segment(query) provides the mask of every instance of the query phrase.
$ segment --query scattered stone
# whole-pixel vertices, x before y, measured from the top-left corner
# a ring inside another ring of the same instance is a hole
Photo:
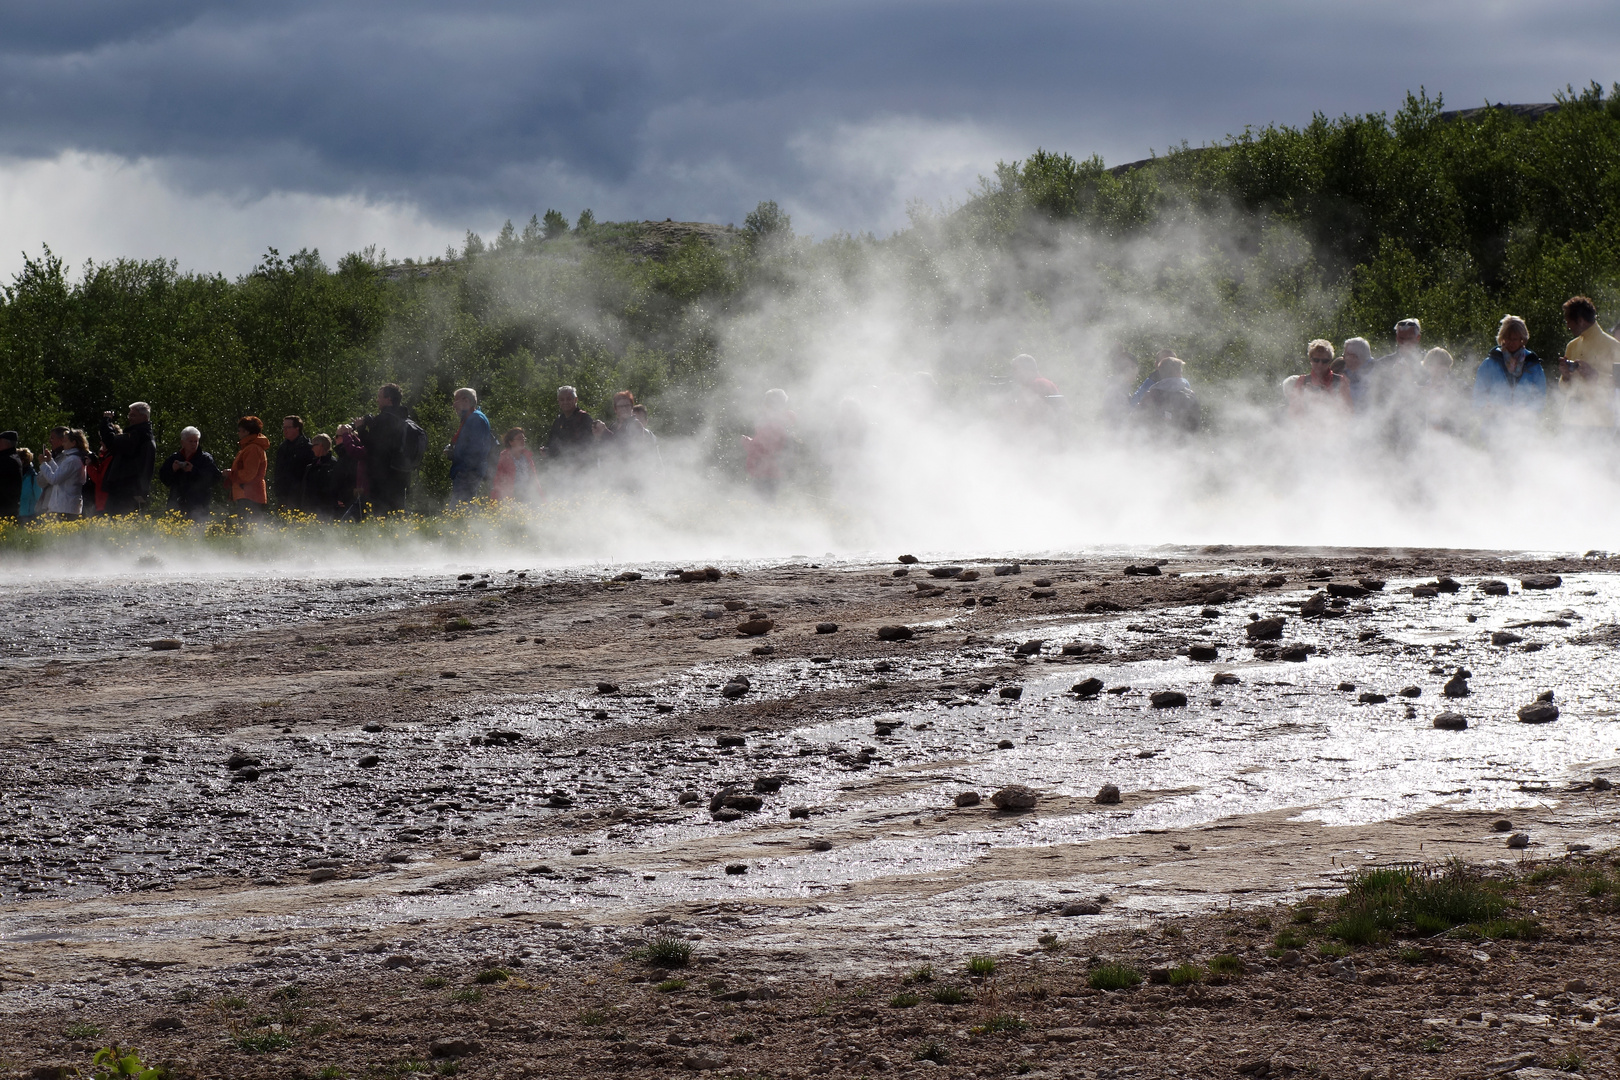
[[[1606,777],[1596,776],[1591,783],[1591,790],[1599,792],[1608,791],[1612,789],[1613,785]]]
[[[739,698],[746,694],[751,688],[751,684],[747,677],[739,674],[732,677],[721,689],[722,696],[731,699]]]
[[[1522,707],[1517,712],[1518,719],[1522,722],[1530,724],[1538,724],[1547,723],[1557,720],[1560,714],[1558,707],[1550,702],[1538,702]]]
[[[357,763],[358,767],[364,769],[369,769],[377,767],[380,763],[380,756],[374,754],[363,756]]]
[[[1036,806],[1038,795],[1032,788],[1018,784],[1010,784],[991,795],[991,803],[1001,810],[1023,810],[1032,809]]]
[[[1468,726],[1467,718],[1459,713],[1446,711],[1437,715],[1433,720],[1433,727],[1442,730],[1466,730]]]
[[[1328,595],[1335,598],[1358,599],[1368,595],[1369,590],[1361,585],[1344,583],[1330,582],[1326,587]]]
[[[723,823],[733,822],[739,820],[744,816],[743,812],[734,808],[726,807],[720,809],[712,812],[711,816],[713,820]]]
[[[437,1058],[459,1058],[480,1052],[483,1046],[470,1037],[452,1037],[446,1036],[432,1040],[429,1045],[430,1056]]]
[[[742,875],[748,873],[748,868],[746,864],[736,863],[726,865],[725,872],[728,875]]]
[[[337,869],[332,867],[324,867],[313,870],[309,875],[307,880],[311,884],[316,884],[331,880],[337,877],[338,873]]]
[[[820,838],[808,840],[806,846],[810,850],[821,852],[830,851],[833,846],[830,840]]]
[[[720,789],[710,798],[709,809],[711,813],[724,809],[736,810],[746,813],[758,812],[763,806],[763,801],[759,795],[743,791],[737,786],[729,786]]]
[[[957,566],[932,567],[927,571],[930,577],[938,579],[947,579],[956,577],[963,572],[964,568]]]
[[[999,697],[1006,700],[1020,700],[1023,691],[1021,686],[1004,686],[999,691]]]
[[[836,633],[838,629],[838,624],[830,622],[821,622],[816,625],[815,632],[823,635]]]
[[[1315,646],[1295,643],[1283,647],[1278,654],[1279,658],[1288,662],[1303,662],[1307,660],[1310,654],[1315,651]]]
[[[1103,785],[1094,797],[1094,802],[1106,805],[1113,805],[1121,803],[1121,792],[1117,785],[1110,783]]]
[[[956,580],[960,582],[970,582],[977,581],[981,574],[975,570],[965,570],[956,576]]]
[[[1211,607],[1205,607],[1200,612],[1200,618],[1213,619],[1219,617],[1220,613],[1218,609]]]
[[[624,571],[614,577],[612,580],[619,582],[632,582],[642,580],[643,576],[641,573],[634,571]]]
[[[439,673],[439,677],[443,679],[454,679],[459,677],[458,672],[451,670],[444,670]]]
[[[801,805],[793,807],[789,810],[790,819],[808,819],[810,815],[809,807]]]
[[[1212,645],[1191,645],[1188,651],[1188,656],[1191,661],[1198,662],[1212,662],[1218,659],[1219,655],[1218,648]]]
[[[1090,916],[1100,914],[1101,906],[1092,902],[1076,902],[1063,905],[1058,911],[1058,915],[1062,917]]]
[[[1007,750],[1015,748],[1015,745],[1011,739],[1003,739],[998,742],[998,749]]]
[[[1151,693],[1150,698],[1151,706],[1156,709],[1183,707],[1187,706],[1188,700],[1187,695],[1183,692],[1171,690],[1167,690]]]
[[[619,687],[615,684],[610,682],[600,681],[596,683],[596,690],[598,694],[614,694],[619,692]]]
[[[1336,689],[1341,692],[1352,692],[1356,690],[1356,684],[1349,682],[1342,682],[1337,685]]]
[[[1523,849],[1529,847],[1530,839],[1527,833],[1514,833],[1507,838],[1506,846],[1511,849]]]
[[[720,748],[734,748],[746,745],[746,740],[744,736],[738,735],[721,735],[716,738],[716,746]]]
[[[1388,701],[1388,697],[1384,694],[1373,692],[1363,692],[1358,696],[1358,701],[1363,704],[1381,704]]]
[[[1411,592],[1414,598],[1433,599],[1438,595],[1438,589],[1429,585],[1420,585],[1412,587]]]
[[[1520,581],[1521,587],[1526,590],[1548,590],[1559,588],[1562,584],[1561,576],[1550,574],[1540,574],[1522,577]]]
[[[908,568],[902,567],[893,570],[890,576],[897,578],[908,577],[910,572]]]
[[[910,627],[901,625],[890,625],[880,627],[877,632],[878,639],[885,641],[897,641],[908,640],[914,636],[914,632]]]
[[[994,576],[1000,577],[1017,575],[1021,574],[1021,564],[1013,563],[996,566],[992,572]]]
[[[725,1058],[721,1055],[707,1051],[699,1051],[686,1055],[682,1060],[682,1067],[693,1071],[708,1071],[722,1069],[725,1064]]]
[[[1460,698],[1469,696],[1471,692],[1468,683],[1469,673],[1464,669],[1458,669],[1456,673],[1443,685],[1443,694],[1449,698]]]
[[[1241,683],[1240,677],[1234,673],[1228,672],[1219,672],[1214,674],[1211,681],[1213,685],[1237,685]]]
[[[1481,581],[1478,587],[1482,594],[1492,596],[1504,596],[1509,595],[1510,589],[1506,582],[1494,579]]]
[[[974,791],[967,791],[959,793],[955,796],[953,802],[956,807],[962,808],[976,806],[980,804],[982,800],[978,792]]]
[[[382,724],[374,721],[363,725],[362,730],[368,733],[379,733],[385,730]]]
[[[1521,635],[1505,630],[1500,630],[1491,633],[1490,638],[1491,644],[1495,646],[1506,646],[1521,642],[1525,639]]]
[[[1040,589],[1049,587],[1053,584],[1051,580],[1044,577],[1032,579],[1031,584],[1033,588]]]
[[[1034,639],[1024,642],[1015,647],[1014,654],[1020,656],[1038,655],[1041,651],[1044,644],[1044,639]]]
[[[1094,698],[1102,691],[1104,684],[1100,678],[1090,677],[1072,686],[1072,692],[1081,698]]]
[[[1546,690],[1537,695],[1536,702],[1552,702],[1554,699],[1554,691],[1550,690]]]
[[[1453,594],[1459,591],[1462,587],[1460,583],[1454,579],[1448,576],[1441,576],[1431,585],[1439,592]]]
[[[887,720],[879,719],[874,721],[874,733],[880,736],[888,736],[904,726],[904,721],[900,720]]]
[[[920,560],[915,556],[909,554],[898,556],[898,561],[903,564],[910,565],[916,564]]]
[[[148,1029],[156,1031],[171,1031],[184,1030],[186,1026],[181,1017],[170,1015],[157,1017],[148,1023]]]
[[[1422,693],[1421,688],[1410,685],[1402,688],[1397,692],[1399,696],[1407,698],[1420,698]]]
[[[1124,576],[1159,576],[1161,573],[1161,569],[1158,565],[1149,564],[1147,565],[1128,565],[1124,570]]]
[[[255,756],[240,754],[232,754],[226,764],[227,769],[236,770],[250,766],[258,766],[262,764],[261,759]]]
[[[1382,591],[1385,587],[1386,583],[1383,579],[1379,579],[1370,577],[1362,577],[1358,579],[1358,583],[1370,592],[1375,591]]]
[[[181,649],[183,646],[181,640],[169,638],[167,639],[159,639],[149,642],[149,649],[156,651],[169,651]]]
[[[775,628],[774,620],[760,618],[745,620],[737,626],[737,633],[741,636],[761,636]],[[755,655],[768,655],[768,653],[761,653],[760,649],[767,649],[774,653],[774,647],[762,646],[754,650]]]
[[[1505,818],[1493,821],[1491,827],[1492,831],[1500,833],[1512,831],[1513,826],[1510,820]]]
[[[1250,641],[1281,639],[1286,621],[1284,617],[1273,617],[1251,621],[1245,628],[1246,635]]]

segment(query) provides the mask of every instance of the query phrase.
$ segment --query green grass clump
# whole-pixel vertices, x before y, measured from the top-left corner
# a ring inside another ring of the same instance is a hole
[[[1404,866],[1366,870],[1355,874],[1337,905],[1337,917],[1327,928],[1327,934],[1350,947],[1385,943],[1395,931],[1405,928],[1421,936],[1437,935],[1461,926],[1487,923],[1498,918],[1507,905],[1499,885],[1488,881],[1457,860],[1443,867]]]
[[[983,956],[974,956],[969,958],[966,967],[967,974],[971,977],[982,979],[988,978],[994,975],[997,969],[997,963],[993,957]]]
[[[102,1029],[96,1024],[84,1021],[77,1021],[66,1026],[64,1034],[70,1040],[96,1039],[101,1033]]]
[[[958,1005],[963,1004],[969,1000],[969,996],[965,990],[957,986],[941,986],[933,989],[930,996],[935,1003],[945,1005]]]
[[[1429,963],[1428,955],[1421,948],[1403,947],[1398,950],[1398,957],[1403,963],[1415,965]]]
[[[1542,935],[1543,929],[1537,920],[1528,918],[1520,919],[1495,919],[1482,923],[1471,925],[1465,929],[1480,937],[1493,940],[1538,940]]]
[[[447,979],[442,976],[434,975],[430,975],[422,978],[419,983],[419,986],[424,989],[434,990],[444,988],[448,983]]]
[[[923,964],[909,973],[903,981],[907,984],[924,984],[931,983],[934,978],[934,972],[932,966],[928,964]]]
[[[907,991],[903,991],[894,995],[889,1001],[890,1007],[898,1009],[910,1008],[919,1004],[921,999],[918,994]]]
[[[1318,948],[1318,954],[1327,959],[1338,959],[1349,955],[1352,951],[1351,947],[1341,942],[1335,941],[1321,942]]]
[[[1009,1014],[998,1014],[991,1017],[982,1024],[976,1026],[970,1030],[975,1034],[1008,1034],[1026,1031],[1029,1025],[1020,1017]]]
[[[247,1053],[266,1053],[291,1047],[293,1040],[283,1032],[265,1031],[237,1035],[234,1040],[237,1047]]]
[[[339,1066],[325,1066],[315,1073],[316,1080],[343,1080],[345,1073]]]
[[[1309,925],[1315,922],[1318,916],[1318,909],[1312,905],[1306,904],[1295,908],[1291,914],[1291,922],[1297,925]]]
[[[1208,967],[1211,975],[1229,979],[1235,978],[1242,975],[1245,969],[1241,959],[1232,955],[1224,954],[1213,957],[1209,962]]]
[[[657,991],[663,993],[672,993],[681,991],[686,989],[688,985],[686,979],[672,978],[659,983],[656,987]]]
[[[1274,943],[1278,949],[1282,950],[1303,948],[1307,943],[1309,939],[1303,935],[1291,930],[1285,929],[1276,935]]]
[[[590,1027],[597,1027],[605,1025],[609,1018],[608,1011],[601,1009],[586,1009],[579,1012],[578,1019],[582,1025]]]
[[[463,616],[459,616],[446,622],[445,627],[446,631],[464,631],[472,629],[473,625],[469,618]]]
[[[745,1031],[740,1031],[733,1035],[730,1040],[733,1044],[740,1045],[746,1045],[751,1043],[755,1040],[755,1036],[751,1032]]]
[[[248,1003],[245,999],[239,996],[227,996],[218,1000],[216,1003],[217,1008],[224,1011],[237,1011],[246,1008]]]
[[[1169,984],[1173,986],[1181,986],[1190,985],[1202,982],[1207,974],[1204,966],[1194,963],[1184,963],[1172,968],[1169,973]]]
[[[1447,1047],[1446,1041],[1441,1037],[1432,1035],[1420,1040],[1419,1049],[1425,1053],[1442,1053],[1446,1051]]]
[[[166,1080],[170,1073],[163,1066],[149,1067],[142,1062],[138,1052],[120,1047],[116,1044],[96,1050],[92,1060],[92,1080],[114,1080],[118,1077],[134,1077],[138,1080]],[[80,1075],[77,1069],[74,1075]]]
[[[1554,1060],[1554,1067],[1560,1071],[1574,1073],[1583,1072],[1586,1062],[1578,1049],[1571,1049]]]
[[[289,984],[274,991],[270,996],[272,1000],[291,1002],[298,1001],[304,992],[298,984]]]
[[[1087,979],[1089,987],[1093,989],[1114,991],[1128,989],[1139,985],[1142,981],[1142,975],[1130,966],[1118,963],[1105,963],[1093,968],[1088,972]]]
[[[687,966],[692,959],[693,948],[690,942],[682,938],[670,935],[658,937],[648,945],[631,953],[632,957],[657,967],[678,968]]]
[[[473,982],[480,985],[491,985],[507,981],[510,977],[510,973],[506,970],[501,968],[490,968],[480,972],[473,978]]]
[[[483,991],[470,987],[466,987],[455,990],[449,995],[451,1000],[460,1003],[469,1004],[481,1001],[484,996]]]
[[[918,1061],[926,1060],[931,1061],[938,1065],[946,1064],[950,1059],[950,1053],[947,1047],[937,1042],[928,1042],[917,1048],[912,1055],[912,1059]]]

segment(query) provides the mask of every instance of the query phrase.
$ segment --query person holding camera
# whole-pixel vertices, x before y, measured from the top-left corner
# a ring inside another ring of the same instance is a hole
[[[121,430],[114,421],[115,414],[112,410],[103,413],[99,431],[103,448],[111,454],[100,484],[105,493],[104,514],[115,515],[134,513],[144,509],[149,498],[154,469],[156,448],[150,405],[139,401],[128,406],[128,424]]]
[[[211,455],[200,450],[201,433],[197,427],[187,426],[180,434],[180,449],[170,456],[159,469],[158,478],[169,490],[167,508],[195,521],[208,516],[215,486],[221,478],[221,473]]]
[[[1585,431],[1593,435],[1611,432],[1615,425],[1614,397],[1615,385],[1614,368],[1620,361],[1620,341],[1606,333],[1598,324],[1595,306],[1587,296],[1575,296],[1566,301],[1562,308],[1566,326],[1574,338],[1566,345],[1564,356],[1560,358],[1560,381],[1565,387],[1565,427],[1575,431]]]

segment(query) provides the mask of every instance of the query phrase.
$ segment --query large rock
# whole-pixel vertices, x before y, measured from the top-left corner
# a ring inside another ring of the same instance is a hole
[[[738,625],[737,630],[738,634],[744,636],[758,636],[763,635],[774,629],[774,623],[771,619],[758,618],[748,620]]]
[[[1442,730],[1465,730],[1468,726],[1468,721],[1461,713],[1446,711],[1437,715],[1433,720],[1433,727]]]
[[[1103,681],[1095,677],[1090,677],[1072,686],[1072,692],[1082,698],[1089,698],[1096,697],[1104,687]]]
[[[1010,784],[991,795],[991,802],[1000,810],[1023,810],[1032,809],[1036,806],[1038,795],[1032,788],[1018,784]]]
[[[1553,574],[1524,575],[1520,581],[1522,588],[1528,590],[1548,590],[1557,588],[1562,585],[1561,577]]]
[[[1286,622],[1285,617],[1273,617],[1252,621],[1246,626],[1245,631],[1248,639],[1252,641],[1281,639]]]
[[[1095,803],[1107,805],[1113,805],[1121,803],[1121,792],[1117,785],[1109,783],[1102,786],[1094,798]]]
[[[1188,652],[1189,659],[1196,662],[1213,662],[1219,658],[1218,647],[1211,645],[1191,645]]]
[[[909,627],[901,625],[887,625],[879,628],[877,634],[878,640],[889,641],[895,641],[908,640],[914,636],[914,631]]]
[[[1558,707],[1550,702],[1539,701],[1523,707],[1517,711],[1518,719],[1522,722],[1530,724],[1538,724],[1551,722],[1557,720],[1560,714]]]
[[[1171,690],[1166,690],[1150,694],[1150,703],[1153,708],[1158,709],[1185,707],[1188,703],[1187,695],[1183,692]]]
[[[955,796],[953,802],[956,807],[963,808],[975,806],[979,805],[982,800],[978,792],[974,791],[967,791],[959,793]]]
[[[1478,587],[1482,594],[1494,596],[1504,596],[1509,595],[1510,589],[1506,582],[1495,579],[1488,579],[1480,583]]]

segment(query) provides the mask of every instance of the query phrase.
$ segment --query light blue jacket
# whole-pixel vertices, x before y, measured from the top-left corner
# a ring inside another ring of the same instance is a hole
[[[1509,408],[1527,413],[1538,413],[1544,408],[1547,396],[1546,377],[1539,358],[1533,351],[1526,349],[1522,372],[1516,381],[1509,375],[1503,350],[1498,345],[1480,364],[1476,372],[1473,389],[1473,401],[1476,409]]]

